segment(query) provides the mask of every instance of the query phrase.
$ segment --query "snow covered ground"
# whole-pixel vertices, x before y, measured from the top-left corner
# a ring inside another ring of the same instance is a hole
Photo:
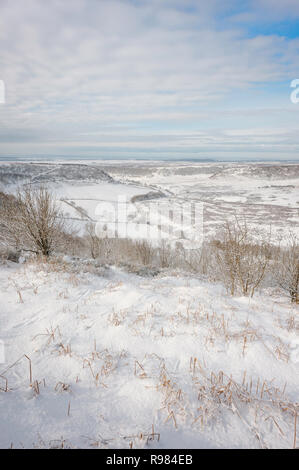
[[[0,268],[1,338],[5,346],[5,363],[0,365],[0,448],[18,447],[185,448],[293,448],[294,444],[295,413],[299,405],[298,387],[299,383],[299,310],[284,298],[259,294],[254,299],[229,297],[223,288],[179,272],[161,274],[155,278],[146,278],[126,273],[116,268],[86,269],[77,273],[68,263],[53,261],[49,264],[30,262],[20,265],[11,263]]]
[[[95,182],[91,183],[76,181],[75,184],[67,183],[51,183],[50,187],[55,195],[60,206],[66,218],[71,219],[73,225],[78,231],[78,235],[84,235],[86,224],[91,221],[97,222],[99,218],[97,214],[102,206],[108,205],[117,209],[119,198],[124,198],[129,204],[132,197],[139,195],[143,195],[147,193],[147,189],[142,188],[134,185],[100,182]]]

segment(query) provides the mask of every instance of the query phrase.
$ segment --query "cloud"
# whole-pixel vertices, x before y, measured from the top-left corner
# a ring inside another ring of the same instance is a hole
[[[213,127],[218,128],[218,114],[225,104],[227,116],[231,110],[228,97],[263,86],[291,80],[299,75],[299,38],[289,39],[272,34],[249,37],[243,23],[233,20],[237,15],[244,14],[255,16],[260,12],[271,11],[274,16],[281,14],[280,3],[273,0],[249,1],[247,10],[241,12],[236,1],[223,2],[212,0],[207,4],[191,0],[153,0],[149,1],[109,0],[75,0],[71,2],[56,0],[45,2],[41,0],[2,0],[0,8],[0,77],[6,84],[6,105],[0,105],[0,117],[2,141],[2,152],[20,152],[20,143],[24,142],[24,149],[37,148],[41,154],[57,148],[74,150],[80,138],[80,148],[89,148],[91,143],[100,153],[117,142],[116,149],[129,151],[133,144],[118,129],[125,126],[135,133],[134,147],[145,152],[153,147],[162,125],[170,139],[169,150],[174,137],[170,131],[179,129],[183,135],[191,124],[204,128],[209,121],[211,136],[204,142],[213,150]],[[238,127],[241,115],[243,127],[248,119],[241,110],[230,125]],[[151,129],[152,142],[141,133],[145,125]],[[286,11],[297,11],[295,2],[288,0]],[[110,135],[103,140],[103,131],[108,125],[113,131]],[[249,103],[244,98],[243,111],[249,108]],[[273,107],[277,107],[276,96],[272,94]],[[239,145],[234,135],[230,145]],[[294,118],[290,106],[289,121]],[[289,99],[286,88],[286,107]],[[167,139],[163,139],[163,146],[167,146]],[[200,145],[200,139],[193,142]]]
[[[281,21],[284,19],[292,19],[299,18],[299,4],[297,0],[252,0],[252,8],[259,13],[264,12],[268,21],[272,19]]]

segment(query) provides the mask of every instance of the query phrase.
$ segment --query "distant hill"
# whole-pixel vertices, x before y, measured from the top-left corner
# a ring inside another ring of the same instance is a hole
[[[16,163],[12,164],[6,164],[0,165],[0,183],[5,184],[9,184],[20,183],[30,181],[33,183],[43,182],[74,181],[78,181],[82,180],[86,181],[98,181],[113,182],[113,178],[111,176],[96,165],[74,164],[60,164],[38,163]]]

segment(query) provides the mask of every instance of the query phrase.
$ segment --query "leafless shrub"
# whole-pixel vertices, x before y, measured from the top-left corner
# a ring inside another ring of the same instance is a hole
[[[84,238],[80,237],[72,230],[70,231],[68,226],[68,231],[65,231],[61,237],[60,236],[59,250],[61,253],[66,254],[72,256],[84,257],[88,256],[88,248],[86,245]]]
[[[181,261],[181,267],[182,265],[188,270],[205,275],[209,272],[207,267],[208,265],[208,243],[202,247],[197,249],[187,250],[183,251],[184,258],[184,262]],[[176,263],[180,260],[176,257]]]
[[[18,191],[16,197],[6,196],[1,198],[0,223],[0,236],[2,244],[8,246],[12,246],[17,250],[30,251],[37,254],[39,253],[47,257],[65,240],[66,224],[52,194],[44,187],[35,188],[27,186],[23,189]]]
[[[299,244],[298,237],[290,233],[286,248],[281,249],[274,268],[274,275],[280,287],[289,294],[292,303],[299,304]]]
[[[96,235],[95,230],[95,226],[93,223],[89,223],[86,227],[86,237],[91,257],[95,259],[99,258],[101,250],[101,239]]]
[[[161,246],[159,248],[158,253],[159,261],[159,265],[163,268],[168,267],[169,265],[169,263],[170,251],[166,242],[164,241],[166,240],[162,240]]]
[[[148,266],[152,264],[155,251],[153,247],[146,241],[135,241],[130,239],[120,238],[102,238],[96,234],[94,224],[90,223],[86,228],[86,233],[85,238],[91,257],[98,260],[103,263],[120,265],[118,264],[131,264]]]
[[[150,265],[153,259],[154,251],[153,247],[148,242],[144,241],[137,241],[135,245],[136,252],[139,259],[143,265],[148,266]]]
[[[261,283],[265,275],[270,258],[270,234],[267,239],[257,240],[254,238],[247,225],[246,221],[241,222],[237,219],[233,222],[226,222],[222,235],[222,240],[213,242],[216,250],[216,260],[223,280],[233,296],[239,288],[243,295],[249,295],[253,296],[255,291]]]

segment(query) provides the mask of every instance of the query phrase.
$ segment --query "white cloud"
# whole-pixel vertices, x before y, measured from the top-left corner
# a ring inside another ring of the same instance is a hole
[[[129,126],[139,138],[133,143],[142,150],[154,146],[142,133],[142,125],[149,122],[154,127],[152,135],[158,135],[160,126],[168,126],[168,136],[173,125],[181,127],[181,133],[186,132],[186,122],[196,121],[200,125],[215,120],[215,102],[221,108],[223,98],[239,90],[246,90],[260,84],[294,79],[299,72],[299,39],[290,40],[274,35],[249,38],[239,26],[227,28],[216,19],[220,15],[228,15],[237,2],[222,2],[214,0],[207,5],[203,2],[176,0],[158,0],[134,2],[123,0],[82,0],[45,2],[41,0],[2,0],[0,8],[0,77],[6,84],[6,106],[0,106],[1,137],[6,143],[3,151],[20,151],[16,142],[24,142],[24,149],[29,149],[29,142],[39,145],[40,153],[46,153],[56,138],[58,147],[76,146],[80,134],[80,145],[89,147],[90,135],[100,135],[107,124],[114,130],[105,146],[130,146],[125,137],[119,130],[119,126]],[[279,11],[279,2],[264,0],[260,2],[252,1],[253,8],[267,8]],[[211,138],[206,137],[205,144],[215,144],[211,130]],[[102,142],[95,140],[90,144],[102,148]],[[238,144],[235,136],[231,135],[232,143]],[[292,1],[288,0],[290,10],[294,6]],[[162,145],[168,146],[165,138]],[[238,125],[238,115],[234,119]]]

